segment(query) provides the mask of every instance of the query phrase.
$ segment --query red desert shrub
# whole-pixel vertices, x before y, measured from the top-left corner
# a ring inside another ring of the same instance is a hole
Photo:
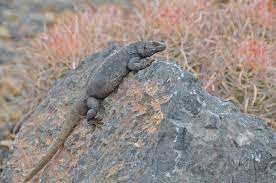
[[[276,68],[275,31],[272,26],[274,22],[275,10],[272,0],[239,0],[235,1],[219,0],[208,1],[204,0],[162,0],[156,1],[134,0],[133,7],[127,10],[114,5],[103,5],[98,7],[88,6],[84,11],[78,11],[66,16],[53,27],[43,33],[25,50],[31,57],[31,63],[35,63],[33,67],[41,66],[39,77],[43,76],[44,80],[48,82],[47,86],[62,73],[61,70],[75,68],[78,62],[89,54],[105,46],[111,41],[122,42],[126,43],[138,39],[152,39],[165,41],[169,47],[163,56],[175,61],[182,67],[192,72],[203,81],[204,88],[215,95],[229,99],[236,103],[243,111],[260,115],[275,125],[276,113],[276,87],[275,76]]]

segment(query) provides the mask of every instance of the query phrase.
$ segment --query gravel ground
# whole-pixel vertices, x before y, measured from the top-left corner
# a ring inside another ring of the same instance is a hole
[[[8,106],[9,101],[7,96],[10,95],[10,90],[5,88],[8,86],[2,81],[9,79],[4,73],[5,67],[8,63],[20,63],[24,57],[17,52],[16,49],[18,46],[26,44],[28,40],[34,37],[43,30],[44,24],[49,26],[53,24],[58,14],[66,10],[71,10],[73,6],[72,5],[72,0],[1,0],[0,3],[0,115],[5,115],[6,111],[4,111],[3,106]],[[15,121],[6,121],[0,117],[0,173],[2,170],[2,166],[4,161],[7,157],[9,148],[14,138],[14,134],[11,133],[14,125]],[[14,111],[15,115],[18,112]]]
[[[0,64],[5,63],[10,60],[20,59],[16,57],[16,53],[14,50],[17,45],[24,44],[29,38],[33,38],[35,35],[43,30],[44,25],[52,25],[55,21],[57,16],[62,12],[68,10],[73,10],[73,3],[80,0],[1,0],[0,3]],[[130,0],[92,0],[93,4],[108,3],[117,3],[128,6],[130,5]]]
[[[37,33],[43,31],[43,24],[49,25],[53,24],[57,15],[61,12],[67,9],[72,9],[72,0],[1,0],[0,3],[0,63],[5,63],[12,60],[12,61],[20,59],[18,55],[14,50],[18,45],[22,44],[30,38],[34,37]]]

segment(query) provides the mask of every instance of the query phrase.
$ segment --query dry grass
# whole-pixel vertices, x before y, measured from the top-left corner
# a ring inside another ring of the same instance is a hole
[[[47,30],[34,40],[31,46],[23,49],[32,58],[29,63],[32,69],[40,72],[29,72],[39,93],[47,90],[53,81],[68,69],[74,69],[81,59],[105,46],[111,41],[126,43],[139,39],[150,39],[166,41],[168,48],[162,55],[168,58],[176,59],[179,65],[193,73],[203,81],[204,89],[213,94],[231,100],[245,112],[256,114],[267,119],[270,125],[276,127],[276,80],[276,57],[275,24],[275,18],[276,8],[272,0],[239,0],[235,1],[221,0],[212,0],[208,1],[202,0],[173,0],[169,1],[163,0],[155,1],[135,0],[133,9],[129,11],[113,5],[105,5],[96,8],[88,4],[84,10],[65,15],[52,29]]]

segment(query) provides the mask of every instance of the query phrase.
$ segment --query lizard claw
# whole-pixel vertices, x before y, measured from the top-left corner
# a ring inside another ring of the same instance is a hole
[[[91,120],[87,120],[87,124],[90,126],[95,126],[99,128],[104,124],[105,123],[103,123],[101,118],[93,118],[93,120],[89,119]]]

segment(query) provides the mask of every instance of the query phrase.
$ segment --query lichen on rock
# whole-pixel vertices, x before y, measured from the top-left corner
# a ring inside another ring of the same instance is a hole
[[[203,182],[271,182],[276,181],[276,152],[276,135],[260,118],[240,112],[232,103],[210,95],[202,90],[199,81],[191,74],[181,69],[176,65],[158,59],[150,67],[136,73],[131,73],[124,79],[119,88],[103,101],[98,117],[104,125],[94,128],[86,124],[85,120],[81,121],[67,140],[64,146],[33,181],[48,182],[188,182],[192,183]],[[46,97],[27,121],[17,136],[6,168],[2,177],[3,182],[20,182],[45,152],[58,132],[63,121],[63,117],[72,102],[84,88],[88,73],[94,72],[103,59],[115,50],[115,45],[101,52],[91,55],[76,69],[70,72],[56,82]]]

